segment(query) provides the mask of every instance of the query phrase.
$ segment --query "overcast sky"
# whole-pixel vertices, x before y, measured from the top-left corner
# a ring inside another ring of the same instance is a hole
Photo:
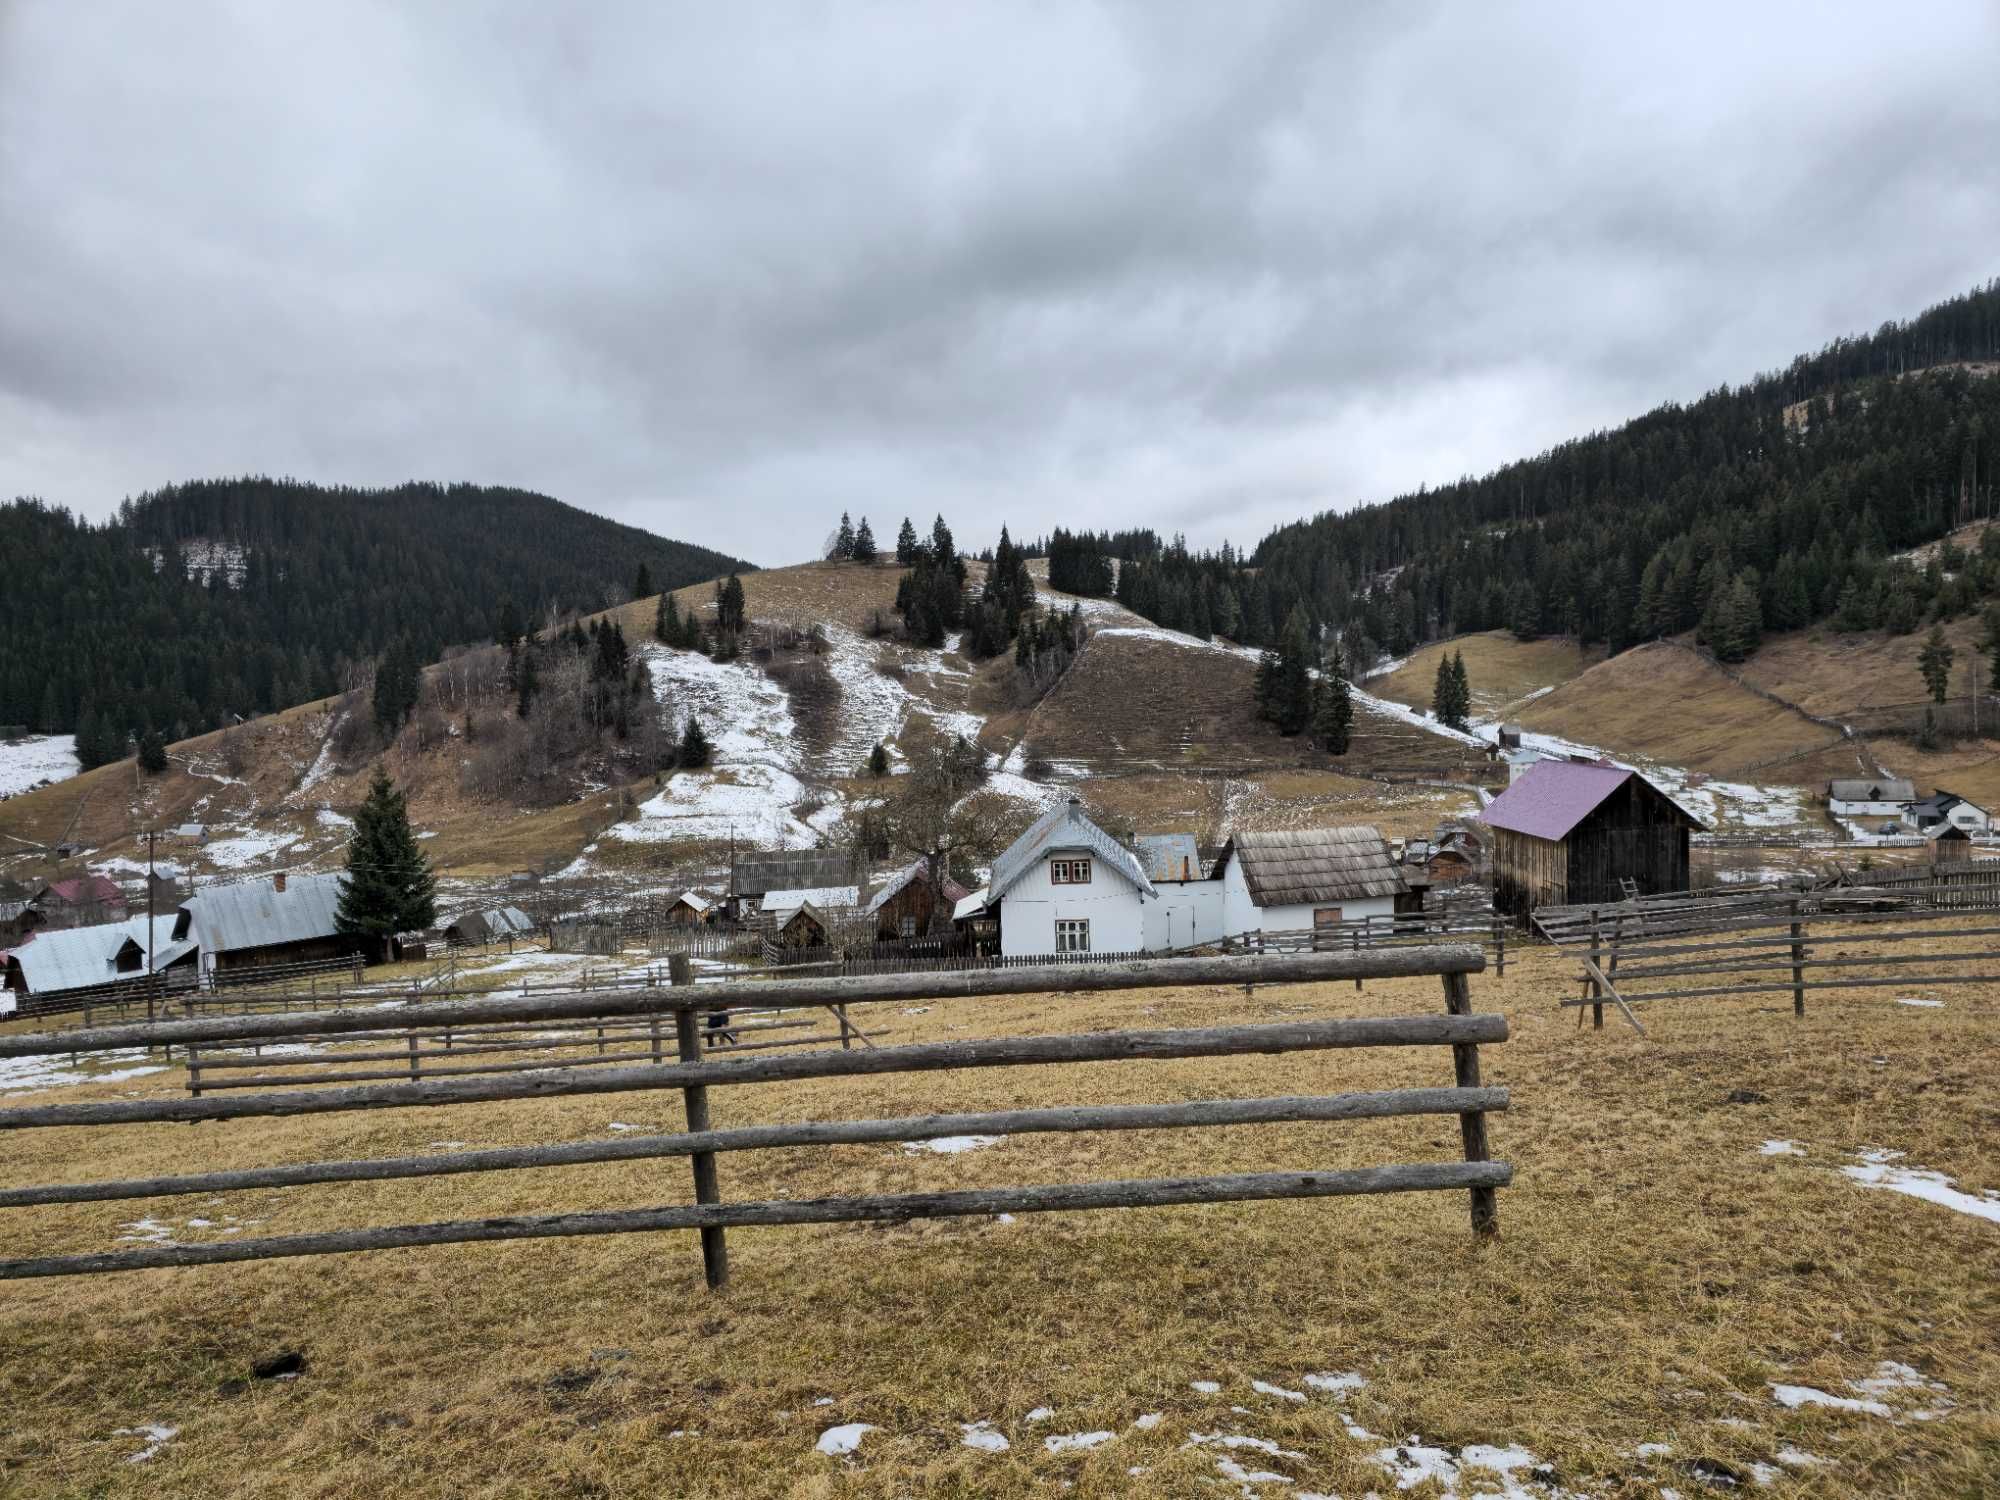
[[[0,0],[0,495],[31,494],[101,517],[124,497],[182,478],[258,472],[368,485],[415,477],[514,484],[766,564],[800,560],[847,507],[883,533],[943,509],[964,543],[1067,526],[1152,525],[1207,545],[1477,470],[1757,371],[2000,275],[2000,5],[1770,5],[942,4],[329,4]]]

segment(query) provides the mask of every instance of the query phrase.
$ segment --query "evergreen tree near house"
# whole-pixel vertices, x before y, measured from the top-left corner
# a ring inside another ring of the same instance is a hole
[[[848,513],[843,510],[838,528],[827,552],[828,560],[842,561],[852,559],[856,537],[855,531]]]
[[[651,596],[655,591],[652,576],[648,565],[642,560],[639,565],[633,586],[632,598],[636,600]]]
[[[713,761],[713,748],[697,716],[690,715],[681,738],[678,754],[679,765],[685,769],[706,769]]]
[[[855,531],[849,555],[853,561],[866,565],[875,563],[879,555],[870,524],[864,515]]]
[[[1260,659],[1257,683],[1260,714],[1275,724],[1282,735],[1294,735],[1304,732],[1312,723],[1314,707],[1310,629],[1302,608],[1295,606],[1289,615],[1277,647]]]
[[[335,917],[336,931],[360,939],[379,955],[386,956],[390,939],[397,933],[426,929],[436,924],[435,877],[409,823],[404,795],[379,768],[356,818],[349,841],[346,876]]]
[[[906,567],[912,566],[916,562],[920,545],[910,518],[904,517],[897,537],[895,557],[899,565]]]
[[[1448,657],[1440,656],[1434,682],[1432,713],[1445,726],[1462,731],[1467,728],[1471,706],[1470,683],[1460,650]]]
[[[1956,653],[1946,638],[1941,625],[1934,625],[1918,657],[1918,666],[1933,703],[1941,705],[1945,702],[1949,688],[1949,677]]]

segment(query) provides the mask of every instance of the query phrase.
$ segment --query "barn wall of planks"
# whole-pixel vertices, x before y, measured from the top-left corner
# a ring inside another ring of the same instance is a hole
[[[684,1206],[466,1220],[0,1261],[0,1279],[99,1273],[463,1242],[696,1229],[709,1286],[728,1280],[728,1226],[848,1222],[1463,1189],[1476,1235],[1498,1235],[1495,1191],[1512,1180],[1512,1166],[1491,1159],[1486,1115],[1507,1108],[1508,1091],[1482,1084],[1479,1047],[1507,1039],[1505,1017],[1472,1012],[1469,977],[1485,967],[1479,948],[1437,944],[1411,949],[1016,969],[929,977],[928,998],[1122,990],[1194,984],[1272,985],[1420,976],[1442,980],[1443,1013],[1018,1037],[717,1058],[694,1033],[723,990],[774,1015],[806,1007],[900,1002],[912,998],[915,975],[695,987],[686,957],[676,955],[673,987],[625,994],[619,1014],[640,1018],[649,1044],[654,1020],[673,1021],[676,1059],[656,1061],[649,1045],[637,1066],[563,1067],[440,1078],[399,1072],[397,1082],[336,1080],[317,1088],[212,1093],[213,1060],[198,1098],[34,1105],[0,1111],[0,1131],[86,1125],[129,1126],[680,1088],[688,1127],[680,1134],[382,1159],[319,1162],[105,1182],[0,1188],[0,1209],[220,1191],[559,1167],[587,1162],[682,1156],[691,1159],[695,1202]],[[1321,1171],[1283,1171],[795,1201],[725,1202],[717,1159],[730,1151],[987,1134],[1177,1129],[1434,1114],[1460,1117],[1462,1160]],[[1167,1101],[1155,1104],[1027,1109],[714,1129],[708,1117],[709,1089],[787,1079],[824,1079],[960,1069],[1266,1054],[1389,1046],[1448,1046],[1453,1066],[1451,1085],[1363,1093]],[[0,1056],[156,1044],[249,1046],[335,1034],[366,1046],[416,1030],[384,1031],[380,1012],[234,1017],[0,1038]],[[606,1002],[596,996],[441,1002],[427,1009],[425,1026],[545,1026]]]

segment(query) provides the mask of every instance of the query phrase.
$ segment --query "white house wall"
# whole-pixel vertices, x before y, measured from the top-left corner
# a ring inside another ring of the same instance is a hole
[[[1090,951],[1120,953],[1141,951],[1145,947],[1144,900],[1139,890],[1092,853],[1092,881],[1083,885],[1053,885],[1049,875],[1050,858],[1045,856],[1008,891],[1001,901],[1001,951],[1004,957],[1055,954],[1055,921],[1081,919],[1090,921]],[[1072,857],[1067,850],[1050,850],[1050,857]]]
[[[1201,880],[1177,883],[1155,883],[1158,899],[1145,903],[1143,911],[1144,947],[1149,951],[1158,952],[1219,940],[1223,935],[1223,881]]]
[[[1855,801],[1829,800],[1829,812],[1836,817],[1904,817],[1909,814],[1911,803],[1892,801]]]
[[[1335,903],[1259,907],[1253,902],[1239,861],[1231,857],[1221,881],[1223,935],[1232,936],[1248,932],[1281,932],[1306,930],[1313,927],[1315,911],[1329,905],[1338,905],[1344,920],[1353,921],[1371,917],[1389,917],[1394,915],[1394,898],[1390,896],[1347,900]]]

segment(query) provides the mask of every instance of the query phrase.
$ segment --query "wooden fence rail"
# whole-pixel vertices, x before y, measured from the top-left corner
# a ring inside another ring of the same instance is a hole
[[[0,1261],[0,1279],[83,1274],[475,1241],[697,1229],[710,1286],[727,1281],[727,1226],[896,1221],[957,1215],[1115,1208],[1437,1190],[1466,1190],[1476,1234],[1497,1234],[1496,1189],[1511,1181],[1512,1167],[1491,1159],[1486,1115],[1508,1107],[1507,1091],[1482,1084],[1478,1047],[1507,1039],[1504,1016],[1472,1013],[1468,977],[1485,966],[1477,947],[1432,944],[1423,948],[1022,969],[957,975],[924,988],[932,998],[1215,984],[1246,985],[1428,976],[1442,979],[1445,1013],[980,1039],[721,1059],[704,1054],[696,1031],[718,988],[743,989],[747,1001],[777,1013],[809,1006],[892,1003],[912,997],[911,975],[695,988],[686,956],[675,956],[673,988],[620,995],[437,1004],[408,1035],[414,1043],[440,1026],[576,1020],[575,1006],[617,1003],[619,1016],[674,1017],[677,1058],[640,1067],[561,1068],[501,1077],[434,1079],[179,1099],[32,1105],[0,1110],[0,1131],[82,1125],[142,1125],[681,1088],[688,1125],[684,1133],[607,1141],[196,1172],[168,1177],[0,1188],[0,1208],[571,1165],[685,1155],[693,1164],[693,1205],[456,1221]],[[1463,1160],[1335,1170],[1293,1170],[794,1201],[722,1202],[717,1156],[740,1150],[928,1139],[954,1135],[1206,1128],[1304,1120],[1354,1120],[1428,1114],[1458,1114]],[[1453,1085],[1362,1093],[1191,1100],[1098,1107],[1073,1106],[717,1128],[709,1117],[709,1089],[743,1084],[1001,1067],[1434,1045],[1452,1049]],[[190,1020],[62,1034],[62,1047],[89,1050],[174,1041],[255,1047],[318,1034],[358,1038],[382,1032],[380,1016],[325,1014]],[[0,1037],[0,1055],[23,1055],[47,1039]]]

